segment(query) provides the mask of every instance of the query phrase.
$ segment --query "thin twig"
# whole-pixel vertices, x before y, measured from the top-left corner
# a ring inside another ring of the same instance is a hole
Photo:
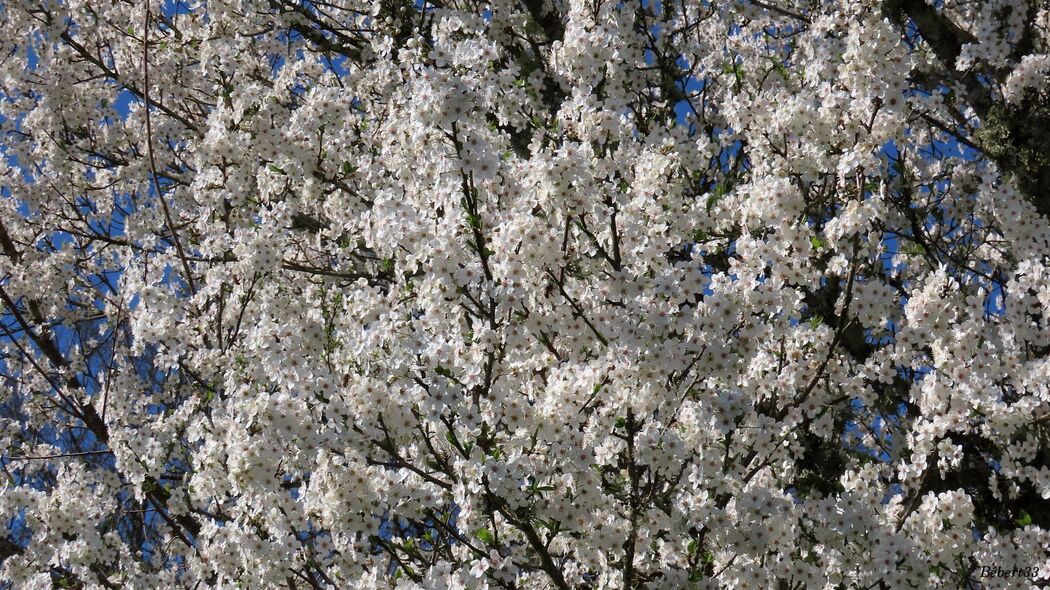
[[[107,454],[113,453],[113,451],[108,449],[102,449],[104,450],[87,451],[81,452],[63,453],[51,455],[29,456],[14,456],[6,458],[11,461],[28,460],[45,460],[61,458],[70,458],[74,457]]]
[[[148,158],[153,186],[162,207],[166,225],[174,243],[177,253],[182,263],[187,282],[193,295],[197,294],[197,289],[190,268],[189,264],[172,220],[169,208],[162,192],[157,173],[152,137],[152,129],[149,102],[149,59],[148,48],[149,26],[151,13],[149,0],[147,0],[145,7],[145,13],[143,37],[143,89],[145,104],[146,137]]]

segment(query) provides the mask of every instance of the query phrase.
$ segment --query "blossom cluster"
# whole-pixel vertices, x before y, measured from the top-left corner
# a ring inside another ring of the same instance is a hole
[[[1050,577],[1050,229],[1044,205],[991,142],[990,114],[1020,112],[1047,95],[1048,10],[1023,1],[803,0],[734,1],[432,0],[45,2],[14,0],[0,8],[3,197],[0,201],[0,462],[8,481],[0,492],[0,588],[964,588],[1034,588]],[[1034,572],[1030,577],[979,577],[988,564]],[[949,32],[960,40],[951,60],[944,59]]]

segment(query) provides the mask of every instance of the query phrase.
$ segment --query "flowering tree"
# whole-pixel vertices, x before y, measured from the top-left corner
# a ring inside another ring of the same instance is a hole
[[[897,588],[1032,587],[1050,576],[1050,71],[1050,10],[1041,0],[739,0],[491,0],[253,0],[163,3],[11,0],[1,7],[4,175],[0,217],[3,398],[0,584],[10,588]]]

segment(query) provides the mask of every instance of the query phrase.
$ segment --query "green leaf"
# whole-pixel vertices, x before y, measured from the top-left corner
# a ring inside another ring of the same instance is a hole
[[[687,547],[688,555],[691,556],[695,555],[698,551],[700,546],[698,541],[694,539],[690,541]]]
[[[908,243],[901,248],[901,252],[906,253],[904,254],[920,255],[925,253],[925,248],[921,244],[915,243]]]
[[[819,315],[816,315],[809,319],[809,322],[812,329],[817,329],[824,321],[823,317]]]
[[[1015,521],[1019,526],[1024,527],[1032,524],[1033,521],[1031,516],[1027,511],[1021,510],[1020,514],[1020,518],[1016,519]]]
[[[705,205],[706,210],[709,214],[716,203],[722,198],[716,194],[712,195],[709,195],[706,200]]]
[[[713,206],[719,202],[728,194],[731,189],[732,179],[726,179],[726,180],[715,185],[713,193],[708,195],[706,202],[706,208],[707,212],[710,212]]]
[[[790,75],[788,70],[783,63],[772,57],[769,57],[771,63],[774,70],[778,72],[778,74],[786,80],[790,80]]]
[[[476,537],[480,540],[485,543],[491,543],[495,540],[492,532],[485,528],[478,528],[474,533]]]
[[[813,248],[818,250],[825,246],[825,241],[819,237],[814,236],[810,238],[810,242]]]

